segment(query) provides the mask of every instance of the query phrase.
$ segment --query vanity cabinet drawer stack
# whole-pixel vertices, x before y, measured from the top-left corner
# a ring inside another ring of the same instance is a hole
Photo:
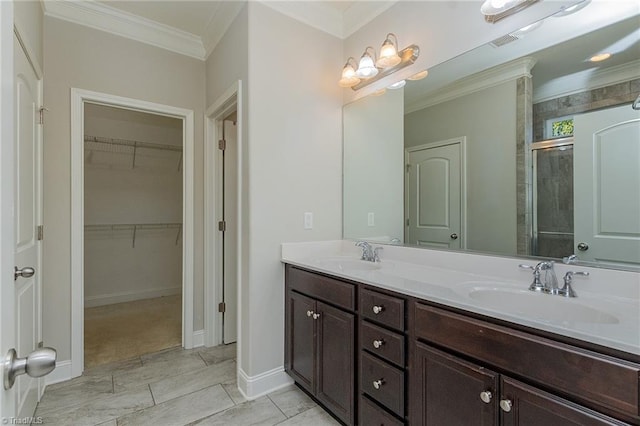
[[[337,417],[346,424],[351,425],[355,424],[355,368],[356,285],[348,282],[313,273],[287,265],[286,269],[285,346],[285,368],[298,384],[316,398]]]
[[[406,370],[405,299],[363,287],[360,291],[359,303],[360,323],[360,402],[359,406],[360,418],[359,424],[394,425],[405,424],[406,408]]]

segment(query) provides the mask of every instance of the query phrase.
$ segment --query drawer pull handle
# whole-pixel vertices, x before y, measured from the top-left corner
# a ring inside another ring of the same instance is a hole
[[[376,390],[380,389],[383,385],[385,383],[383,379],[381,379],[373,381],[373,386]]]
[[[380,314],[384,309],[385,308],[381,305],[374,305],[372,309],[374,314]]]
[[[510,412],[512,408],[512,401],[507,399],[502,399],[500,402],[500,408],[505,412]]]
[[[492,399],[492,393],[489,391],[484,391],[480,393],[480,399],[485,403],[490,403]]]
[[[380,339],[381,340],[374,340],[373,343],[372,342],[374,348],[378,349],[385,343],[384,340]]]
[[[320,314],[318,313],[313,313],[313,319],[316,320],[320,317]]]
[[[314,312],[309,310],[306,313],[307,316],[310,317],[314,315]]]

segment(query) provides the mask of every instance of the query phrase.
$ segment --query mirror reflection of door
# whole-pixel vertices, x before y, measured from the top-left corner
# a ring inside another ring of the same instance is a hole
[[[575,171],[574,178],[575,202],[575,220],[575,252],[580,260],[638,265],[640,261],[640,165],[640,111],[633,110],[630,105],[626,105],[578,115],[574,119],[574,141]]]
[[[430,247],[449,248],[464,248],[464,236],[462,231],[464,190],[463,169],[463,153],[465,138],[458,138],[407,149],[407,173],[406,196],[407,211],[406,238],[407,243]]]

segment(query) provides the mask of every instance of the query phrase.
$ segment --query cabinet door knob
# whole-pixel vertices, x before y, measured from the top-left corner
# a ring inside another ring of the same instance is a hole
[[[381,340],[374,340],[373,343],[372,342],[374,348],[378,349],[385,343],[384,340],[380,339]]]
[[[306,312],[306,313],[308,317],[310,317],[314,315],[314,312],[309,310]]]
[[[381,305],[374,305],[372,309],[374,314],[378,314],[382,312],[384,309],[385,308]]]
[[[375,389],[379,389],[383,386],[384,382],[383,379],[378,379],[380,380],[376,380],[373,382],[373,386]]]
[[[489,391],[484,391],[480,393],[480,399],[485,403],[490,403],[492,399],[492,393]]]
[[[320,314],[318,313],[313,313],[313,319],[316,320],[320,317]]]
[[[510,412],[512,408],[512,401],[507,399],[502,399],[500,402],[500,408],[505,412]]]

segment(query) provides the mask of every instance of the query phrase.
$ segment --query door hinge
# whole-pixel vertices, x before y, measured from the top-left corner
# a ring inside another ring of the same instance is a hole
[[[49,109],[43,106],[41,106],[38,111],[39,111],[39,120],[38,124],[42,125],[44,121],[44,113],[45,111],[49,111]]]
[[[37,225],[37,240],[39,241],[43,240],[43,225],[39,225],[38,227]]]
[[[224,221],[219,221],[218,223],[218,227],[219,231],[226,231],[226,222]]]
[[[220,150],[224,151],[226,148],[226,140],[222,139],[221,138],[218,142],[218,146],[219,150]]]
[[[406,226],[408,227],[410,225],[410,221],[408,217],[406,220]]]
[[[411,165],[410,164],[406,164],[406,173],[409,173]]]
[[[218,306],[218,311],[221,313],[225,313],[226,311],[226,304],[224,302],[220,302]]]

